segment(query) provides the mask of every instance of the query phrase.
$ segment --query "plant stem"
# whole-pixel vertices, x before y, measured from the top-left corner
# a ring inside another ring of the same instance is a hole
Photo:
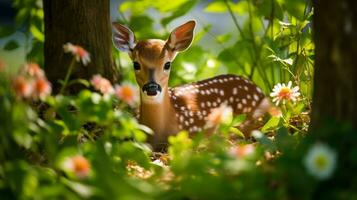
[[[63,94],[67,86],[69,79],[69,78],[71,74],[76,60],[74,56],[73,58],[68,69],[66,76],[61,89],[59,94]]]
[[[232,10],[230,5],[229,4],[228,0],[225,0],[224,2],[228,10],[230,15],[231,15],[231,19],[232,18],[235,25],[243,39],[245,39],[245,37],[241,28],[239,25],[237,20]]]
[[[249,77],[251,80],[257,67],[259,74],[262,78],[266,87],[271,88],[271,86],[267,77],[266,74],[261,67],[260,62],[260,60],[262,49],[263,44],[259,44],[259,47],[257,44],[255,40],[255,35],[253,29],[252,22],[253,24],[253,17],[251,5],[251,1],[249,0],[247,0],[248,4],[249,24],[249,29],[251,40],[251,42],[253,46],[254,56],[252,55],[253,63],[250,76]],[[267,30],[269,28],[270,24],[270,22],[268,26]],[[266,35],[266,31],[264,35],[265,37]]]

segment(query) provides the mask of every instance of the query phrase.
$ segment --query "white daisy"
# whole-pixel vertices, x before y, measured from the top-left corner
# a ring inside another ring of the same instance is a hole
[[[270,95],[273,99],[273,102],[276,102],[276,105],[279,105],[281,101],[284,104],[288,101],[296,102],[298,98],[300,95],[298,86],[291,88],[292,87],[292,83],[290,80],[287,85],[284,82],[283,84],[279,83],[274,86],[273,90],[270,94]]]
[[[311,147],[306,156],[304,160],[304,163],[307,170],[309,174],[310,174],[318,179],[323,180],[329,178],[332,174],[336,166],[337,155],[336,155],[335,151],[326,145],[322,144],[315,144],[315,145]]]

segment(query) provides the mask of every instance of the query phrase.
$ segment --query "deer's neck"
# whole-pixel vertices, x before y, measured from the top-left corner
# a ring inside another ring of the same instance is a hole
[[[153,135],[154,142],[161,142],[166,139],[168,135],[176,134],[178,131],[178,129],[174,109],[170,99],[167,87],[163,91],[163,98],[161,102],[155,102],[155,103],[143,101],[141,96],[140,117],[140,122],[145,125],[151,128],[154,132],[154,137]]]

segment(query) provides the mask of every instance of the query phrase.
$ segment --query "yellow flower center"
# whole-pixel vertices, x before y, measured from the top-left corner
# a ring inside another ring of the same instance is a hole
[[[291,92],[290,88],[286,87],[283,87],[279,92],[278,96],[282,99],[284,98],[285,99],[289,99],[291,94]]]
[[[315,165],[318,169],[322,170],[325,169],[328,162],[326,157],[323,155],[318,155],[315,159]]]

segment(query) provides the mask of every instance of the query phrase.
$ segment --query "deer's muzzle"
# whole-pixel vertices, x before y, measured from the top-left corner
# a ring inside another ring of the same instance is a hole
[[[151,82],[145,84],[142,88],[143,92],[147,94],[149,96],[156,96],[160,91],[161,93],[162,89],[160,85],[155,82],[151,81]]]

